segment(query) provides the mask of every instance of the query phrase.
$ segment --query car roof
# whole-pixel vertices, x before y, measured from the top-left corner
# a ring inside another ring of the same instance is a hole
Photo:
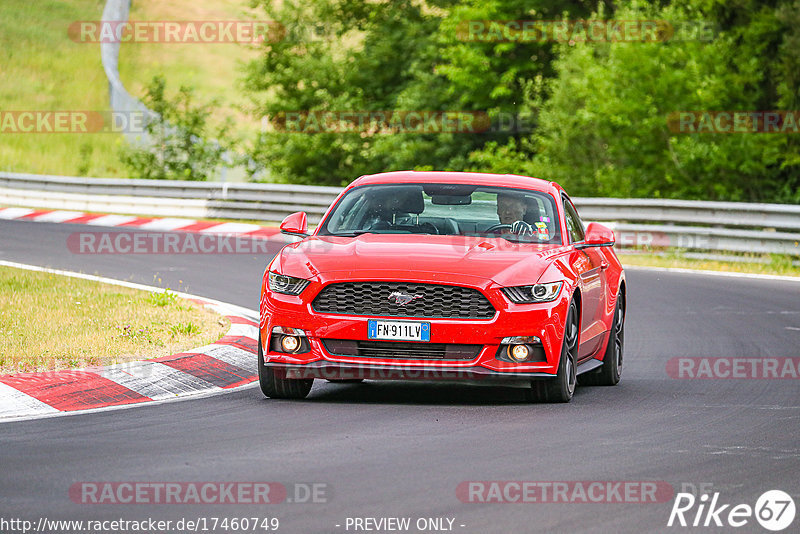
[[[433,183],[454,183],[475,185],[496,186],[530,189],[550,193],[557,197],[562,189],[558,184],[537,178],[520,175],[466,172],[426,171],[395,171],[362,176],[353,182],[350,187],[372,184]]]

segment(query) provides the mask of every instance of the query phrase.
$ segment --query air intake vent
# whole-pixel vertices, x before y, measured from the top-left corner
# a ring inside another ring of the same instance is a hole
[[[329,353],[342,356],[354,356],[374,358],[403,359],[473,360],[477,356],[483,345],[451,344],[428,343],[422,342],[396,342],[323,339],[323,344]]]

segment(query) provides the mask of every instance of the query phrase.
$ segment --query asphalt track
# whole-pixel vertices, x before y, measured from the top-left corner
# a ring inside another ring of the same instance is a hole
[[[667,481],[678,492],[685,484],[711,484],[724,503],[753,505],[765,490],[782,489],[800,505],[800,390],[798,380],[682,380],[669,377],[665,363],[675,356],[797,357],[800,344],[800,283],[630,270],[628,274],[629,292],[625,370],[619,387],[579,388],[572,403],[565,405],[525,404],[516,390],[443,384],[397,383],[333,384],[317,381],[306,402],[266,400],[255,387],[224,395],[124,410],[0,424],[0,514],[1,518],[114,520],[270,517],[280,518],[279,532],[346,532],[347,517],[411,517],[450,517],[456,532],[609,532],[692,531],[666,526],[673,501],[643,504],[595,503],[522,504],[464,503],[457,498],[456,487],[463,481]],[[5,221],[0,222],[0,258],[180,289],[253,309],[257,308],[259,280],[268,258],[249,255],[75,255],[66,248],[66,237],[83,226]],[[67,493],[72,484],[82,481],[265,481],[327,484],[327,503],[260,505],[90,505],[73,503]],[[738,532],[764,531],[752,520]]]

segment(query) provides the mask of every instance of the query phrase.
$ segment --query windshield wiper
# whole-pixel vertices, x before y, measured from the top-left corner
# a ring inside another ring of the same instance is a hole
[[[369,233],[373,232],[369,230],[358,230],[358,231],[339,233],[330,233],[329,235],[333,236],[342,237],[355,237]]]

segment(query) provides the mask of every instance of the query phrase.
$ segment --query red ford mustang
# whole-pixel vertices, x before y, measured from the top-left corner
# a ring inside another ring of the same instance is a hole
[[[616,385],[622,370],[626,287],[624,272],[613,250],[614,232],[597,223],[583,224],[567,194],[558,184],[524,176],[469,173],[408,171],[362,176],[339,195],[312,234],[307,233],[306,213],[291,214],[281,225],[282,232],[304,238],[285,247],[270,263],[263,276],[260,306],[259,375],[262,392],[271,398],[305,398],[315,378],[342,381],[369,379],[453,380],[524,388],[526,399],[550,402],[569,402],[577,384]]]

